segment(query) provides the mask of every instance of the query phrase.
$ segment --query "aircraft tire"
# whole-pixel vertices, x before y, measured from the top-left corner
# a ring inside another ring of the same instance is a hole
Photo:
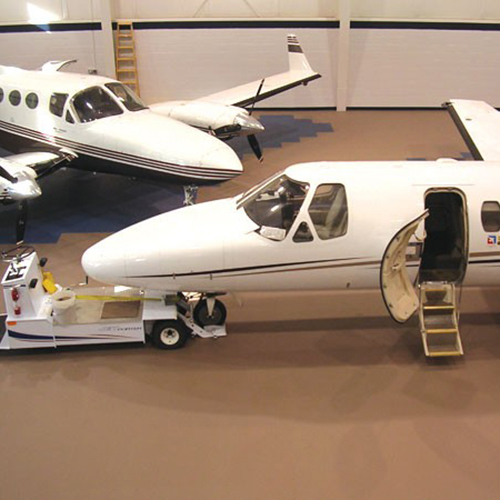
[[[153,344],[160,349],[169,350],[178,349],[183,347],[189,338],[190,336],[189,330],[181,320],[165,320],[163,321],[157,321],[154,325],[151,336]]]
[[[199,326],[203,327],[213,325],[223,325],[226,319],[227,315],[227,310],[224,304],[220,301],[216,299],[214,305],[213,314],[209,317],[208,311],[208,307],[207,300],[203,299],[196,305],[193,311],[193,319]]]

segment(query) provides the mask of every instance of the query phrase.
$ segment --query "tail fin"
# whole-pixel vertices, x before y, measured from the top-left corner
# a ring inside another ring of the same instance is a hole
[[[313,71],[305,55],[304,54],[296,35],[290,33],[287,37],[288,45],[289,67],[290,71]]]

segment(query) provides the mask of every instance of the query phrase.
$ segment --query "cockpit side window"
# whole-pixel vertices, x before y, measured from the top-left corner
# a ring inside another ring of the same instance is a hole
[[[311,219],[318,235],[320,239],[325,240],[341,237],[346,234],[348,223],[348,208],[345,187],[340,184],[322,184],[317,188],[308,210]]]
[[[278,241],[283,240],[286,236],[297,216],[304,201],[308,188],[308,184],[299,183],[290,179],[284,175],[263,186],[250,197],[243,201],[240,206],[244,209],[248,217],[260,227],[259,232],[264,237]]]
[[[87,89],[77,94],[73,99],[73,106],[81,122],[88,122],[116,115],[122,114],[123,112],[121,108],[103,88],[95,86]]]
[[[59,117],[63,117],[64,106],[68,97],[68,94],[58,93],[53,93],[50,98],[49,109],[51,113]]]
[[[147,109],[147,107],[133,91],[129,87],[117,82],[105,84],[105,85],[119,100],[129,111],[137,111]]]

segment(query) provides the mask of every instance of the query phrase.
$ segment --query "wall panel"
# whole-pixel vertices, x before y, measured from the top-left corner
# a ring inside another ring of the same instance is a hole
[[[464,98],[485,100],[496,106],[500,106],[500,93],[497,88],[500,77],[500,31],[474,31],[393,29],[352,29],[351,34],[351,44],[348,106],[391,107],[438,106],[449,98]]]
[[[139,30],[136,34],[138,65],[140,78],[141,94],[148,103],[174,99],[193,99],[286,70],[289,66],[286,39],[288,33],[293,32],[297,35],[313,67],[323,75],[321,79],[265,101],[258,105],[281,107],[304,107],[333,106],[336,92],[336,63],[331,56],[337,49],[337,30],[321,29],[207,29]]]

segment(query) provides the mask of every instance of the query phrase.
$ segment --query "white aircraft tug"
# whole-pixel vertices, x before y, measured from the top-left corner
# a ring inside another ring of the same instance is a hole
[[[178,294],[165,295],[140,289],[120,286],[92,287],[81,285],[63,288],[56,284],[51,273],[43,270],[47,259],[40,259],[32,247],[20,246],[2,254],[3,261],[10,262],[1,282],[7,313],[0,322],[0,349],[4,350],[101,344],[142,343],[149,337],[156,346],[163,349],[175,349],[183,346],[188,338],[193,335],[208,338],[215,338],[226,335],[224,323],[225,315],[209,318],[203,302],[195,306],[195,297]]]

